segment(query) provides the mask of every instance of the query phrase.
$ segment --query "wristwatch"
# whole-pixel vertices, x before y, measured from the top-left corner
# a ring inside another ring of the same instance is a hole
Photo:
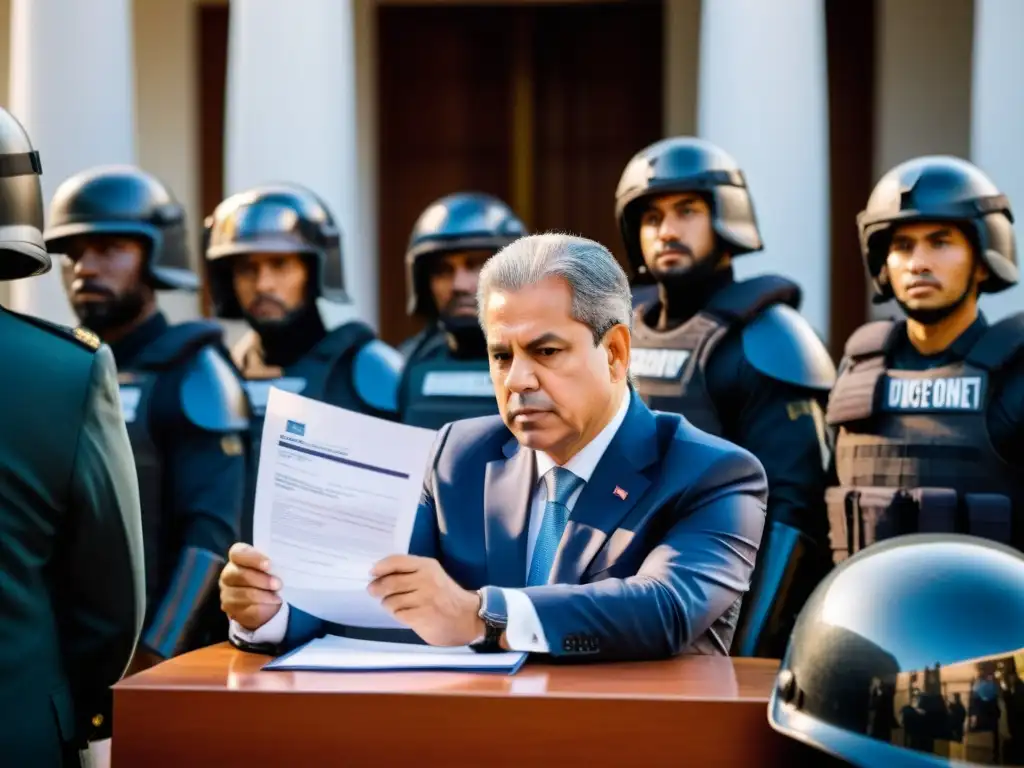
[[[507,626],[507,610],[505,596],[499,587],[488,586],[477,590],[481,600],[481,606],[478,615],[483,621],[485,626],[485,632],[484,637],[473,644],[474,650],[491,651],[501,651],[500,640]]]

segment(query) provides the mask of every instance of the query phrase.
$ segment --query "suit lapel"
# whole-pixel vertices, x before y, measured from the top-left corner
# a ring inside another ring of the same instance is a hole
[[[656,422],[653,414],[634,393],[627,414],[618,432],[608,447],[574,506],[552,568],[555,583],[577,584],[609,536],[632,510],[652,482],[643,471],[656,461],[658,455]]]
[[[526,572],[527,527],[534,480],[534,457],[532,449],[520,448],[514,439],[503,449],[507,457],[486,464],[484,487],[484,506],[488,583],[495,586],[515,588],[525,586]]]

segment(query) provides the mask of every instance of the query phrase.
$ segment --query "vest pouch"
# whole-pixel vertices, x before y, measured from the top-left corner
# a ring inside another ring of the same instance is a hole
[[[856,529],[854,525],[851,512],[855,489],[846,487],[831,487],[826,490],[825,499],[829,522],[829,538],[834,562],[838,564],[849,557],[850,550],[854,548],[854,543],[852,537]]]
[[[880,487],[837,487],[826,490],[826,503],[830,526],[830,541],[835,564],[874,543],[902,535],[920,532],[958,532],[964,528],[958,522],[958,498],[955,490],[938,488],[899,489]]]
[[[1012,511],[1012,502],[1007,496],[996,494],[969,493],[963,496],[967,520],[967,534],[1010,545],[1014,543],[1014,538]]]

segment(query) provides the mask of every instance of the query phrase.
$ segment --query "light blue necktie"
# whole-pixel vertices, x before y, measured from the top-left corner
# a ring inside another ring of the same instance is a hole
[[[569,517],[568,502],[576,490],[583,485],[584,481],[570,471],[556,465],[544,475],[548,499],[545,505],[543,519],[535,545],[529,572],[527,586],[547,585],[550,572],[561,538]]]

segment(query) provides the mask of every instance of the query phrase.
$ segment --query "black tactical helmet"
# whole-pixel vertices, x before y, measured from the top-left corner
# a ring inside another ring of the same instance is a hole
[[[1009,201],[980,169],[965,160],[949,156],[926,156],[907,161],[890,170],[876,185],[864,210],[856,217],[862,252],[869,273],[882,301],[892,298],[892,287],[878,278],[887,258],[893,225],[917,221],[947,221],[960,225],[972,241],[978,255],[990,270],[990,277],[979,286],[981,291],[995,293],[1012,286],[1018,281],[1012,214]]]
[[[308,256],[310,300],[322,296],[337,301],[346,301],[343,277],[340,232],[324,201],[307,188],[291,183],[275,183],[254,188],[231,196],[221,202],[205,222],[203,242],[211,295],[217,316],[226,319],[242,319],[243,314],[234,291],[230,256],[262,252],[297,253]]]
[[[165,185],[152,175],[132,166],[101,166],[81,172],[64,181],[57,189],[50,206],[49,223],[45,232],[46,245],[51,253],[66,253],[66,239],[76,236],[91,234],[129,235],[142,237],[149,245],[146,263],[146,276],[155,289],[197,290],[199,277],[188,268],[189,263],[184,209]]]
[[[42,173],[40,156],[33,148],[27,133],[17,119],[7,111],[0,107],[0,280],[14,280],[48,272],[52,264],[43,238],[44,208],[39,177]]]
[[[430,317],[436,316],[437,312],[429,286],[429,262],[432,257],[455,251],[474,250],[490,250],[495,252],[527,233],[525,226],[508,205],[493,196],[476,192],[464,192],[450,195],[436,200],[427,207],[414,224],[406,252],[406,279],[408,298],[407,313]]]
[[[769,721],[774,729],[853,765],[865,768],[970,764],[1024,765],[1024,557],[1017,549],[979,538],[961,535],[919,534],[879,541],[838,565],[817,587],[797,619],[769,704]]]
[[[618,183],[615,211],[629,259],[635,273],[644,274],[646,268],[639,242],[639,221],[643,201],[650,196],[670,193],[699,192],[706,194],[711,208],[712,224],[715,233],[733,256],[762,250],[763,244],[757,223],[752,200],[742,170],[730,155],[712,143],[695,137],[675,137],[659,141],[636,154],[627,165]]]

